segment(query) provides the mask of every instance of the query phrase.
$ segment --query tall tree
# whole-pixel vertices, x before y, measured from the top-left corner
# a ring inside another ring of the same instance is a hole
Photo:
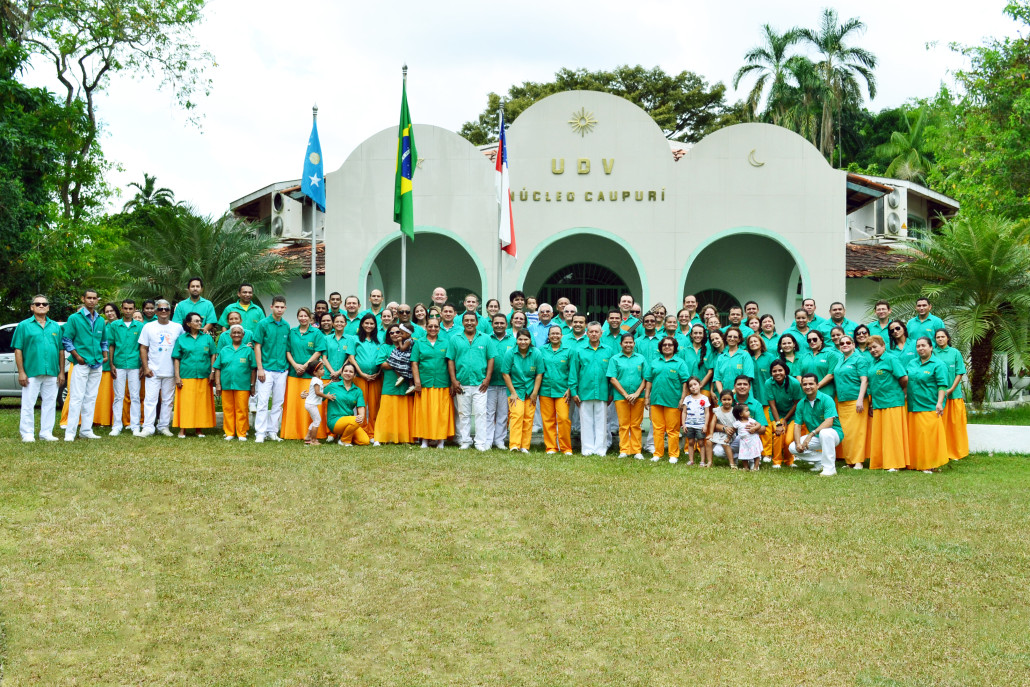
[[[257,292],[278,292],[287,281],[303,272],[303,265],[269,252],[276,244],[276,238],[258,236],[248,224],[228,214],[216,220],[198,215],[190,207],[143,209],[139,215],[146,224],[145,231],[130,232],[130,238],[118,254],[117,267],[126,277],[121,289],[125,295],[139,299],[152,298],[159,295],[170,300],[188,298],[187,281],[191,276],[200,276],[205,282],[205,295],[219,310],[235,300],[239,284],[245,282],[251,283]]]
[[[981,45],[956,48],[969,59],[969,68],[956,74],[958,92],[944,87],[931,104],[939,121],[925,134],[938,168],[928,176],[932,186],[958,199],[965,209],[997,213],[1014,218],[1030,217],[1030,104],[1030,40],[1025,35],[1030,23],[1030,1],[1009,2],[1004,12],[1021,25],[1023,35],[999,40],[990,38]]]
[[[40,2],[36,0],[2,0],[0,34],[7,45],[19,45],[49,61],[66,107],[80,112],[86,124],[81,130],[58,132],[62,156],[58,187],[62,216],[76,220],[89,208],[92,194],[98,190],[96,181],[103,164],[98,143],[97,96],[103,91],[111,75],[120,72],[159,77],[162,85],[171,87],[181,107],[190,113],[195,107],[194,99],[198,92],[207,92],[211,82],[204,77],[204,70],[214,59],[193,40],[193,28],[200,21],[204,0],[62,0],[58,2]]]
[[[960,341],[969,347],[971,399],[974,404],[983,404],[990,380],[993,356],[997,353],[1007,354],[1014,370],[1026,370],[1030,350],[1030,222],[1010,220],[987,214],[964,214],[942,225],[940,230],[920,239],[904,243],[899,250],[911,258],[911,262],[900,263],[880,275],[897,278],[898,282],[881,290],[878,296],[899,304],[897,315],[906,316],[905,308],[921,297],[931,298],[936,312],[942,314]]]
[[[927,120],[926,108],[919,108],[911,112],[906,112],[903,118],[904,130],[897,130],[892,133],[888,142],[881,145],[876,151],[878,155],[892,157],[885,175],[892,177],[924,184],[934,164],[927,155],[924,137]]]
[[[619,95],[638,105],[652,116],[668,138],[683,141],[696,141],[716,129],[736,121],[738,117],[736,110],[725,105],[725,87],[721,82],[709,86],[703,78],[686,70],[674,76],[657,67],[648,70],[641,66],[622,65],[611,71],[596,71],[561,69],[556,73],[554,82],[544,83],[528,82],[510,87],[505,102],[505,119],[510,122],[536,101],[556,93],[573,90],[595,90]],[[475,120],[464,123],[459,133],[474,144],[481,145],[496,141],[500,95],[489,93],[487,107]]]
[[[780,35],[766,23],[763,27],[764,43],[749,50],[744,57],[744,64],[736,73],[732,84],[735,89],[745,77],[755,75],[756,79],[746,101],[747,112],[750,119],[757,119],[759,115],[759,106],[768,85],[767,112],[773,124],[780,125],[790,104],[789,93],[789,72],[788,63],[791,58],[790,48],[798,42],[799,36],[797,29],[790,29]]]
[[[873,71],[877,63],[876,57],[866,49],[848,44],[856,35],[864,32],[865,24],[856,17],[839,24],[836,10],[828,8],[823,11],[822,20],[818,30],[799,29],[799,37],[816,49],[822,58],[817,66],[824,84],[820,133],[820,151],[829,158],[834,151],[833,114],[835,110],[840,114],[845,98],[859,97],[861,90],[857,77],[863,78],[870,97],[875,97],[876,83]]]
[[[137,188],[135,196],[123,206],[123,212],[128,212],[138,207],[170,207],[175,205],[174,194],[171,190],[165,187],[156,188],[156,177],[144,172],[144,183],[130,182],[128,186]]]
[[[794,131],[807,139],[814,145],[818,146],[819,120],[825,87],[815,64],[808,57],[797,55],[789,59],[786,65],[790,80],[783,96],[785,106],[782,125]]]

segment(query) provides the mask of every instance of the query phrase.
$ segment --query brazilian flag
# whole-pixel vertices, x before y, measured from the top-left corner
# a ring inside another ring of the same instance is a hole
[[[405,82],[402,88],[402,100],[398,136],[398,147],[395,186],[394,221],[399,224],[402,232],[410,239],[414,240],[414,230],[412,188],[412,182],[417,161],[417,154],[412,125],[407,103]]]

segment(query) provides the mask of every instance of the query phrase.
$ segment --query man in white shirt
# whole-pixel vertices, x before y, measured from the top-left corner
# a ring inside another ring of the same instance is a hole
[[[176,340],[183,332],[182,325],[170,321],[171,307],[167,300],[161,299],[156,302],[157,321],[145,324],[139,338],[141,366],[143,372],[145,388],[143,427],[139,436],[147,437],[155,435],[155,430],[165,436],[174,436],[169,428],[175,390],[172,354]],[[161,401],[160,418],[157,413],[159,396]]]

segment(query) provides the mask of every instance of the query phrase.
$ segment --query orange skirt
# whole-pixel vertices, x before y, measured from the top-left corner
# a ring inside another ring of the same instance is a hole
[[[420,394],[415,394],[414,405],[414,415],[413,436],[423,439],[436,441],[444,439],[454,435],[454,404],[447,388],[423,388]]]
[[[308,428],[311,423],[311,418],[305,406],[305,399],[301,398],[300,393],[308,390],[310,385],[310,379],[305,379],[293,377],[287,377],[287,383],[285,392],[281,427],[279,436],[285,440],[297,440],[304,439],[307,435]]]
[[[366,418],[364,428],[370,439],[374,439],[374,429],[379,410],[381,404],[380,400],[382,395],[382,378],[380,377],[373,382],[369,382],[357,376],[355,376],[354,383],[362,391],[366,405]]]
[[[909,461],[909,428],[907,420],[907,412],[904,405],[892,408],[874,410],[871,432],[868,436],[870,458],[869,469],[905,469]]]
[[[943,416],[947,444],[948,456],[949,460],[958,460],[969,455],[966,406],[963,399],[948,399]]]
[[[59,425],[62,427],[67,427],[69,409],[70,393],[67,393],[64,400],[60,417]],[[66,376],[66,380],[70,379],[73,370],[75,366],[73,362],[69,367]]]
[[[95,425],[112,426],[113,377],[110,371],[103,371],[100,384],[97,395],[93,421]]]
[[[926,412],[908,412],[909,442],[909,468],[917,470],[926,470],[940,467],[948,462],[948,450],[943,419],[933,411]]]
[[[836,405],[844,436],[842,443],[842,456],[848,465],[852,465],[863,462],[866,456],[867,430],[868,426],[867,415],[864,408],[862,413],[856,412],[856,401],[838,401]]]
[[[198,429],[211,428],[215,426],[215,406],[212,386],[208,378],[201,379],[182,379],[182,388],[176,390],[175,395],[172,425],[181,429]]]
[[[375,426],[375,440],[381,443],[410,443],[414,435],[414,398],[410,395],[398,396],[382,395]]]

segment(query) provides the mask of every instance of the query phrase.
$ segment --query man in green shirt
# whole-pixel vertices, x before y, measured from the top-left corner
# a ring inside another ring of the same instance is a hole
[[[238,301],[226,307],[218,321],[218,325],[226,329],[230,327],[227,318],[230,313],[235,312],[241,316],[241,326],[248,332],[253,333],[257,325],[265,316],[262,308],[253,302],[254,290],[252,285],[248,283],[242,283],[238,290]]]
[[[123,407],[126,385],[128,389],[130,403],[130,430],[134,436],[138,436],[141,430],[142,420],[140,413],[140,371],[141,361],[139,347],[139,340],[144,324],[134,319],[135,309],[135,301],[131,299],[124,299],[121,304],[122,319],[108,324],[105,330],[105,336],[108,343],[111,375],[113,379],[112,426],[111,436],[119,436],[123,426]]]
[[[347,323],[344,330],[345,335],[356,336],[361,316],[360,309],[360,300],[355,295],[349,295],[344,300],[344,313]]]
[[[841,327],[847,336],[852,336],[858,324],[845,317],[845,305],[840,302],[833,302],[829,308],[830,317],[821,321],[817,329],[823,333],[825,340],[829,341],[831,337],[831,332],[834,327]]]
[[[274,441],[281,441],[279,435],[287,378],[288,363],[286,357],[288,346],[290,327],[283,317],[286,309],[286,300],[284,296],[278,295],[272,299],[272,314],[261,321],[254,332],[253,344],[256,361],[256,393],[257,399],[255,423],[255,442],[260,443],[267,438]],[[269,403],[270,398],[272,404],[269,410]]]
[[[477,330],[478,321],[474,313],[466,312],[462,319],[463,332],[455,334],[448,339],[447,348],[448,373],[457,411],[456,432],[460,449],[468,449],[472,444],[470,419],[474,418],[476,430],[475,443],[477,450],[484,451],[489,449],[493,440],[493,432],[487,421],[487,393],[495,365],[495,347],[487,337]],[[445,309],[454,309],[449,303]]]
[[[507,331],[507,319],[505,315],[498,313],[492,317],[492,327],[493,333],[488,337],[494,349],[494,367],[487,393],[487,401],[486,416],[487,426],[493,428],[492,437],[492,442],[495,447],[503,450],[507,448],[508,424],[508,394],[501,370],[501,363],[507,354],[516,347],[515,336]]]
[[[570,384],[571,400],[580,409],[581,451],[584,456],[594,455],[603,456],[607,451],[611,438],[608,428],[607,407],[613,399],[607,376],[609,361],[616,353],[601,343],[602,329],[600,322],[591,322],[587,329],[587,344],[574,347],[572,362],[570,366]]]
[[[879,300],[875,302],[874,311],[877,319],[867,324],[870,336],[880,336],[884,341],[888,350],[893,350],[894,346],[893,342],[888,332],[888,328],[891,321],[892,310],[889,302],[885,300]]]
[[[218,321],[213,304],[201,296],[203,289],[203,280],[199,277],[191,277],[188,281],[187,287],[189,294],[188,298],[176,304],[171,321],[181,325],[188,314],[195,312],[201,316],[203,324],[203,332],[211,334]]]
[[[795,417],[794,441],[789,445],[789,450],[796,458],[812,463],[821,463],[820,476],[836,476],[835,459],[835,449],[843,438],[843,432],[839,419],[835,403],[832,398],[818,391],[818,376],[812,373],[807,373],[802,376],[801,385],[806,397],[797,403]],[[820,470],[819,464],[812,471]]]
[[[82,298],[83,307],[70,316],[63,327],[62,343],[66,352],[74,359],[75,366],[72,370],[68,381],[69,407],[68,419],[65,434],[65,441],[74,441],[77,431],[81,437],[89,439],[99,438],[92,430],[96,401],[102,374],[102,364],[107,361],[107,345],[103,338],[104,320],[96,309],[99,298],[95,290],[87,289]]]
[[[57,441],[53,434],[57,389],[65,383],[64,369],[65,353],[62,343],[61,327],[47,316],[49,309],[49,299],[43,295],[36,295],[31,300],[32,316],[20,322],[15,331],[12,343],[18,375],[18,383],[22,388],[19,430],[23,442],[34,442],[34,408],[37,397],[42,396],[39,437],[46,441]]]

